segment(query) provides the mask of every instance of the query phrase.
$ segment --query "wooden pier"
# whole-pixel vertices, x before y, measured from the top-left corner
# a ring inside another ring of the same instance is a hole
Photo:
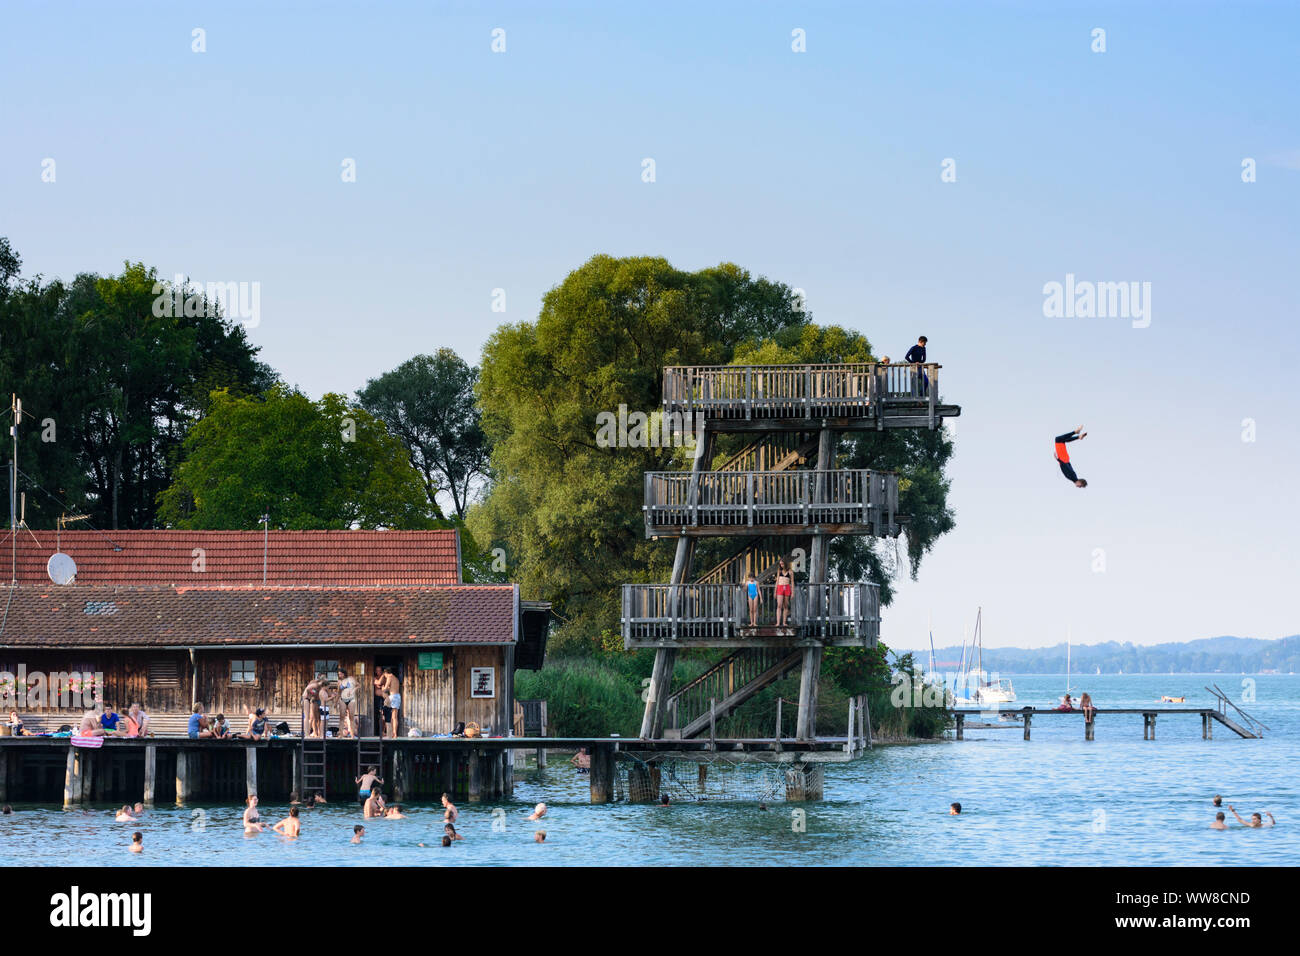
[[[302,738],[284,737],[255,742],[241,739],[196,741],[186,737],[104,738],[101,747],[75,746],[68,737],[0,737],[0,802],[59,803],[66,807],[96,804],[173,804],[179,807],[212,802],[242,803],[249,794],[269,802],[288,802],[294,794],[305,794]],[[635,752],[640,761],[726,753],[760,762],[799,765],[850,760],[869,744],[859,730],[846,737],[747,739],[714,738],[668,739],[527,737],[383,739],[380,771],[393,802],[436,802],[444,791],[457,801],[494,802],[511,798],[514,784],[514,750],[586,750],[591,755],[590,788],[592,803],[607,803],[614,798],[615,766],[621,754]],[[361,755],[378,747],[379,738],[325,738],[324,795],[329,804],[355,802]],[[856,718],[850,713],[849,728],[862,725],[861,710]]]
[[[1200,715],[1203,739],[1212,739],[1212,727],[1214,722],[1220,723],[1239,736],[1245,738],[1258,738],[1260,734],[1236,722],[1219,709],[1211,708],[1097,708],[1095,716],[1122,715],[1142,715],[1143,740],[1156,740],[1157,717],[1166,716]],[[955,721],[955,739],[964,740],[965,721],[968,716],[988,717],[992,715],[1016,717],[1022,722],[1024,740],[1030,740],[1033,718],[1050,716],[1084,718],[1083,711],[1077,709],[1070,711],[1048,708],[1025,707],[1012,709],[1002,707],[985,709],[965,708],[951,710]],[[1084,721],[1084,740],[1094,740],[1096,721]]]

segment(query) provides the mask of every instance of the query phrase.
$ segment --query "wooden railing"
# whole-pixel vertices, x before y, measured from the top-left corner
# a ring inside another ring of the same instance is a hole
[[[763,634],[850,641],[873,647],[879,634],[879,591],[872,583],[794,583],[787,621],[779,629],[776,624],[775,585],[759,585],[757,615],[751,616],[745,585],[711,584],[660,585],[656,584],[624,584],[622,598],[622,631],[626,647],[664,642],[703,643],[715,646],[748,640]]]
[[[668,412],[701,413],[711,419],[787,419],[874,418],[882,423],[891,407],[923,410],[932,417],[938,402],[940,364],[931,363],[922,365],[869,363],[769,366],[688,366],[668,367],[664,369],[663,403]]]
[[[758,647],[740,649],[727,656],[670,696],[666,706],[668,726],[680,729],[689,727],[710,712],[711,702],[726,702],[744,694],[748,690],[758,691],[762,687],[752,687],[764,677],[774,677],[799,663],[798,650],[792,655],[789,648]],[[772,681],[768,680],[761,686],[766,686]],[[734,708],[728,707],[726,713]]]
[[[770,433],[749,444],[715,467],[713,471],[760,471],[769,472],[787,470],[802,464],[817,451],[818,443],[817,437],[805,440],[799,433]]]
[[[687,528],[701,529],[734,528],[750,529],[853,525],[876,536],[897,535],[898,475],[887,472],[854,469],[848,470],[807,470],[772,472],[649,472],[645,474],[645,516],[647,536]]]

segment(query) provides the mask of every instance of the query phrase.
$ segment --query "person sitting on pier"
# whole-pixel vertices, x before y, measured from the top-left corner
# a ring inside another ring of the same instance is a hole
[[[23,722],[20,718],[16,710],[10,712],[9,725],[12,736],[22,736],[26,735]]]
[[[260,740],[269,736],[267,726],[268,721],[265,716],[265,709],[258,707],[253,713],[248,715],[248,726],[246,738],[252,740]]]
[[[225,718],[223,713],[218,713],[211,723],[212,737],[220,739],[230,737],[230,730],[229,725]]]
[[[359,788],[358,797],[363,807],[371,795],[372,790],[376,789],[376,785],[384,782],[382,778],[378,777],[378,769],[371,765],[364,774],[354,779]]]
[[[788,626],[789,606],[793,591],[793,577],[784,559],[779,559],[775,580],[776,616],[775,627],[783,627]]]
[[[1070,442],[1084,438],[1086,434],[1080,425],[1072,432],[1059,435],[1054,439],[1055,445],[1055,457],[1064,476],[1079,488],[1084,488],[1088,485],[1086,480],[1079,478],[1071,464],[1066,444]]]
[[[120,715],[113,711],[111,705],[106,702],[102,702],[103,711],[100,716],[99,722],[106,735],[120,735],[124,733],[124,729],[119,731],[119,724],[122,719]]]
[[[458,811],[454,804],[449,799],[448,794],[444,792],[441,796],[441,804],[444,809],[444,820],[445,822],[454,824],[458,816]]]
[[[1086,691],[1081,695],[1080,702],[1080,709],[1083,713],[1085,717],[1085,723],[1089,724],[1093,722],[1097,709],[1093,704],[1090,696]]]
[[[130,706],[126,716],[128,737],[143,737],[149,735],[149,718],[138,702],[133,702]]]
[[[299,837],[301,826],[301,822],[299,818],[299,808],[296,806],[291,806],[289,812],[289,816],[274,824],[271,829],[275,832],[292,839]]]
[[[1229,809],[1233,814],[1237,821],[1244,826],[1252,828],[1260,828],[1266,826],[1276,826],[1276,821],[1271,812],[1265,811],[1265,813],[1269,818],[1270,823],[1264,824],[1260,813],[1256,812],[1252,813],[1250,821],[1244,820],[1231,804],[1228,804]]]
[[[108,734],[100,722],[103,711],[102,706],[97,704],[94,710],[87,711],[83,714],[77,736],[87,737],[94,736],[104,736]]]
[[[747,577],[746,587],[749,613],[749,621],[751,627],[756,627],[758,622],[759,600],[759,590],[755,574],[751,572]]]
[[[250,794],[246,799],[247,805],[242,817],[245,836],[252,835],[261,832],[264,828],[260,820],[260,814],[258,810],[258,797]]]
[[[202,713],[202,704],[195,703],[192,708],[192,712],[189,718],[187,726],[187,734],[190,739],[213,738],[213,733],[208,720]]]
[[[1072,712],[1075,710],[1074,703],[1070,694],[1065,694],[1061,704],[1056,709],[1057,711]]]

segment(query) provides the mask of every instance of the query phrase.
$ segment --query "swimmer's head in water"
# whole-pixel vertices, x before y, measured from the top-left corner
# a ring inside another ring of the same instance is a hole
[[[1216,794],[1213,798],[1213,805],[1217,807],[1222,805],[1222,799],[1221,795]]]
[[[360,835],[364,833],[364,826],[360,825],[354,825],[354,834]]]
[[[141,831],[136,831],[133,835],[132,839],[134,843],[142,843],[143,835]]]
[[[1215,820],[1222,822],[1226,819],[1225,815],[1222,811],[1218,811],[1216,814]]]
[[[450,847],[453,841],[450,836],[444,835],[442,839],[442,847]]]
[[[1252,824],[1262,824],[1262,817],[1260,813],[1256,812],[1251,815]]]
[[[540,830],[535,832],[535,842],[540,843],[545,842],[546,836],[546,831]]]
[[[953,802],[950,806],[950,815],[959,815],[962,811],[961,804],[958,802]]]

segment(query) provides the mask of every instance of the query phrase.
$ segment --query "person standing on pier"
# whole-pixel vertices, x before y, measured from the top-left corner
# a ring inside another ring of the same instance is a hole
[[[384,700],[383,689],[385,677],[385,670],[382,666],[376,665],[374,671],[373,689],[374,693],[374,702],[373,719],[375,736],[385,737],[384,728],[384,718],[383,714]]]
[[[928,392],[929,383],[928,376],[923,367],[926,362],[926,355],[927,337],[923,335],[918,338],[917,344],[913,346],[907,351],[904,361],[915,366],[915,371],[920,387],[920,395],[925,396]]]
[[[318,737],[323,736],[319,729],[320,725],[320,705],[319,696],[324,680],[322,675],[315,675],[305,686],[302,697],[302,704],[304,712],[306,737]]]
[[[1080,426],[1071,432],[1056,436],[1054,440],[1055,446],[1055,457],[1064,476],[1078,487],[1084,489],[1087,485],[1087,481],[1079,478],[1071,464],[1066,444],[1070,442],[1084,438],[1087,434]]]
[[[399,729],[401,702],[401,687],[399,679],[393,669],[385,671],[383,688],[385,695],[385,723],[391,722],[391,738],[397,738]]]
[[[748,604],[750,627],[756,627],[758,620],[759,598],[759,589],[755,575],[751,571],[747,578],[746,589]]]
[[[340,707],[340,736],[351,737],[359,736],[359,730],[357,726],[356,703],[357,681],[349,675],[345,669],[339,668],[338,692]]]

